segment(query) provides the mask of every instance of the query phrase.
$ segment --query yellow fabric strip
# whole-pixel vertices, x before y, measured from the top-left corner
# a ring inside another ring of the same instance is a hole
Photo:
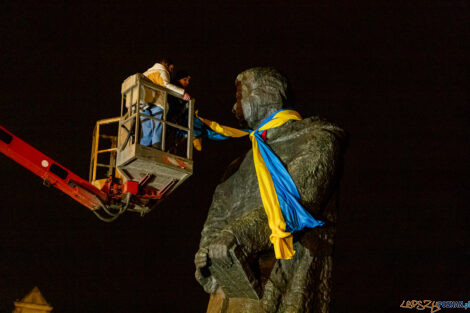
[[[302,120],[302,118],[298,112],[293,110],[285,110],[278,112],[273,118],[273,119],[258,129],[260,131],[278,127],[282,125],[289,120]]]
[[[289,233],[284,231],[286,226],[282,213],[275,188],[270,174],[259,151],[258,143],[253,133],[251,133],[250,138],[252,142],[254,165],[256,171],[262,202],[268,219],[268,223],[272,233],[270,236],[270,240],[273,244],[275,252],[276,258],[281,259],[291,259],[295,253],[293,246],[292,235]]]
[[[253,131],[250,135],[253,147],[253,155],[255,168],[257,175],[261,197],[266,214],[267,214],[269,226],[272,232],[270,239],[274,247],[275,253],[277,259],[291,259],[295,253],[293,246],[293,237],[291,233],[285,232],[286,224],[280,206],[272,178],[259,151],[258,144]],[[278,127],[290,120],[300,120],[302,119],[299,113],[293,110],[284,110],[279,112],[268,122],[256,131],[262,131]]]
[[[245,136],[249,134],[248,132],[234,128],[222,125],[214,121],[210,121],[199,116],[198,117],[200,120],[214,131],[218,133],[229,137],[233,137],[237,138]]]
[[[201,151],[202,149],[202,139],[200,138],[194,138],[193,141],[193,146],[197,151]]]

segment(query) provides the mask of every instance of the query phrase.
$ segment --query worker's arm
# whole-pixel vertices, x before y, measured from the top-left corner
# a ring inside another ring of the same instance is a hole
[[[163,82],[163,86],[168,89],[173,91],[181,95],[186,99],[183,100],[189,100],[189,94],[186,93],[184,89],[173,84],[171,84],[170,79],[169,73],[166,71],[162,71],[161,76]],[[188,97],[185,96],[187,95]]]
[[[184,101],[185,100],[189,100],[192,98],[190,96],[184,89],[173,84],[171,84],[170,79],[169,73],[166,71],[155,71],[157,72],[153,72],[149,73],[147,72],[143,74],[154,83],[162,86],[182,96]]]

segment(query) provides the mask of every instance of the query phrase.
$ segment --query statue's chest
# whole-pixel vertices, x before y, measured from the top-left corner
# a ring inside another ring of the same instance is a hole
[[[245,157],[237,171],[225,182],[220,187],[220,196],[225,197],[227,201],[226,205],[231,206],[231,211],[237,215],[244,213],[255,207],[259,207],[262,205],[256,172],[254,165],[252,149],[250,150]],[[274,143],[270,146],[274,152],[288,169],[288,163],[292,160],[296,153],[295,147],[288,142],[284,142],[282,145],[279,143]]]

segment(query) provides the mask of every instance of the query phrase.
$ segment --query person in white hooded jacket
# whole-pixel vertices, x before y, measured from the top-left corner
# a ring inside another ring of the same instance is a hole
[[[154,83],[158,85],[162,86],[179,94],[183,96],[184,100],[190,100],[190,94],[186,93],[184,89],[171,83],[170,73],[173,72],[174,66],[170,59],[161,59],[160,63],[156,63],[150,68],[146,72],[142,73]]]
[[[174,67],[173,63],[168,59],[163,59],[158,63],[155,64],[142,74],[156,84],[162,86],[183,96],[183,100],[189,100],[190,96],[184,89],[171,83],[170,80],[170,73],[173,71]],[[142,117],[141,122],[142,135],[140,141],[140,145],[151,146],[160,149],[161,145],[162,123],[157,121]],[[146,115],[161,119],[164,111],[162,107],[157,105],[151,105],[141,112]]]

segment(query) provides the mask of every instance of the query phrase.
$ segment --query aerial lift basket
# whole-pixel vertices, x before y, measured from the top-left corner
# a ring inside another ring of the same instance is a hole
[[[98,121],[94,129],[90,170],[90,181],[99,188],[99,178],[107,177],[112,174],[126,181],[137,181],[142,186],[150,187],[158,192],[159,196],[167,196],[193,174],[193,162],[192,158],[193,146],[193,131],[194,99],[187,101],[184,113],[187,117],[179,121],[167,120],[167,114],[170,108],[168,101],[169,97],[183,98],[169,89],[154,84],[141,74],[136,74],[129,77],[123,82],[121,90],[121,116],[117,118]],[[161,147],[148,147],[140,144],[141,130],[142,121],[148,119],[155,123],[161,123],[162,130]],[[159,105],[163,110],[162,118],[146,115],[143,111],[147,106]],[[117,138],[106,134],[102,129],[107,125],[113,123],[118,127]],[[106,168],[106,174],[100,177],[98,173],[100,168]],[[108,147],[103,147],[103,142],[109,142]],[[149,204],[145,204],[141,209],[145,209]],[[177,124],[183,120],[185,125]],[[138,204],[135,209],[139,210]]]

